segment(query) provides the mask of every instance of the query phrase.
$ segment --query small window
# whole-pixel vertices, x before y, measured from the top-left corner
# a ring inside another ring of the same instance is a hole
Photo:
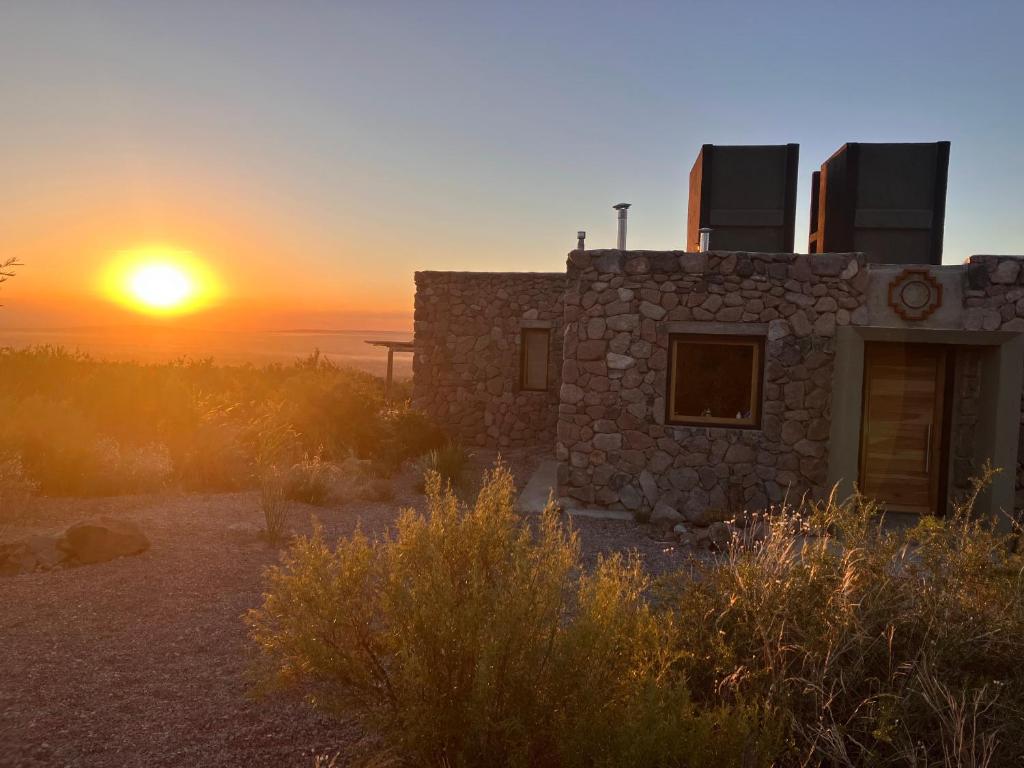
[[[529,328],[522,330],[521,345],[521,370],[520,380],[522,390],[543,391],[548,390],[548,363],[550,340],[550,329],[544,328]]]
[[[709,426],[758,427],[760,423],[761,386],[763,371],[763,337],[686,335],[670,337],[671,363],[668,379],[668,419],[671,423]]]

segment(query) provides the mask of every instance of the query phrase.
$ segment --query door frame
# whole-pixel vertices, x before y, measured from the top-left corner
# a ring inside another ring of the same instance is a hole
[[[981,353],[981,389],[975,446],[980,458],[990,458],[994,466],[1008,468],[995,476],[988,490],[979,497],[975,509],[978,513],[991,515],[1002,530],[1009,530],[1010,524],[1001,511],[1013,512],[1014,504],[1022,387],[1024,383],[1024,334],[1012,331],[978,331],[870,326],[841,326],[836,330],[831,405],[831,424],[829,450],[828,490],[835,486],[838,499],[848,497],[853,491],[858,473],[864,356],[864,344],[868,341],[906,341],[977,347]]]
[[[918,348],[926,347],[935,349],[938,353],[940,371],[937,377],[939,388],[935,395],[941,400],[933,405],[934,416],[937,420],[938,431],[930,440],[938,446],[936,463],[928,480],[929,510],[921,511],[911,509],[886,507],[888,511],[905,514],[944,516],[948,510],[948,490],[950,466],[950,448],[952,425],[952,405],[955,393],[955,351],[950,345],[932,342],[880,341],[876,340],[864,343],[864,355],[861,412],[858,446],[857,481],[859,486],[863,486],[864,474],[865,446],[867,434],[867,402],[870,395],[868,358],[872,349],[885,345]],[[886,499],[878,499],[881,503],[886,503]]]

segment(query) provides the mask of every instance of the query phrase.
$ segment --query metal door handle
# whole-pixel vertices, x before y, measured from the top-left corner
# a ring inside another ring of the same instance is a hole
[[[930,473],[930,468],[932,449],[932,442],[931,438],[932,434],[932,425],[928,424],[926,427],[926,444],[925,465],[924,470],[926,474]]]

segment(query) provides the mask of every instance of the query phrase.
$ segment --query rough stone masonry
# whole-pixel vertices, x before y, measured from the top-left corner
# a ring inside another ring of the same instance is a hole
[[[556,451],[561,462],[559,490],[577,502],[631,510],[643,516],[660,503],[671,505],[694,521],[712,510],[735,514],[806,493],[824,494],[827,475],[830,395],[836,325],[866,323],[865,291],[868,277],[862,254],[821,255],[615,251],[577,251],[570,254],[565,305],[565,339]],[[760,430],[667,425],[665,403],[670,333],[679,331],[763,334],[765,338],[763,413]]]
[[[554,448],[559,462],[559,493],[571,505],[631,510],[643,519],[660,505],[699,525],[802,496],[827,494],[837,327],[913,327],[917,324],[897,319],[883,299],[885,287],[896,273],[887,265],[868,266],[862,254],[777,254],[734,252],[701,253],[598,250],[570,252],[567,273],[417,272],[416,278],[414,402],[466,445]],[[761,336],[764,348],[761,423],[754,428],[673,425],[665,418],[672,334]],[[1018,257],[974,256],[964,265],[927,267],[947,288],[943,313],[919,326],[986,333],[1024,330],[1024,270]],[[969,345],[955,347],[954,407],[951,416],[951,493],[961,493],[978,469],[979,398],[981,389],[980,348]],[[546,391],[526,391],[521,385],[522,333],[532,327],[551,332]],[[1019,450],[1017,468],[1017,510],[1024,506],[1024,450]]]
[[[567,279],[565,273],[514,273],[416,272],[414,381],[413,404],[445,426],[453,435],[468,445],[499,447],[550,446],[554,443],[558,406],[559,378],[562,362],[563,296]],[[523,328],[549,328],[552,342],[548,364],[548,391],[524,391],[518,383]]]

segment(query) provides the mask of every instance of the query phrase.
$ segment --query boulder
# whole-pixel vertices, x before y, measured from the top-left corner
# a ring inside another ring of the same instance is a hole
[[[711,544],[720,551],[727,549],[732,539],[732,528],[728,523],[722,522],[714,522],[707,528],[708,538]]]
[[[49,570],[58,566],[65,560],[66,554],[59,549],[57,536],[33,535],[19,540],[0,545],[0,575],[12,575],[40,570]]]
[[[673,527],[680,523],[684,520],[683,516],[672,506],[664,502],[660,502],[655,506],[650,518],[650,523],[653,525],[668,528]]]
[[[37,535],[32,535],[23,540],[28,550],[35,559],[37,568],[47,570],[57,567],[65,558],[65,554],[59,547],[59,540],[57,536]]]
[[[123,556],[139,554],[149,548],[149,541],[137,524],[131,521],[104,517],[94,519],[78,523],[66,529],[60,538],[58,545],[67,555],[67,559],[79,564],[99,563]]]
[[[686,519],[695,526],[702,527],[706,527],[716,523],[728,520],[731,516],[728,511],[722,509],[708,504],[688,504],[685,510]]]

